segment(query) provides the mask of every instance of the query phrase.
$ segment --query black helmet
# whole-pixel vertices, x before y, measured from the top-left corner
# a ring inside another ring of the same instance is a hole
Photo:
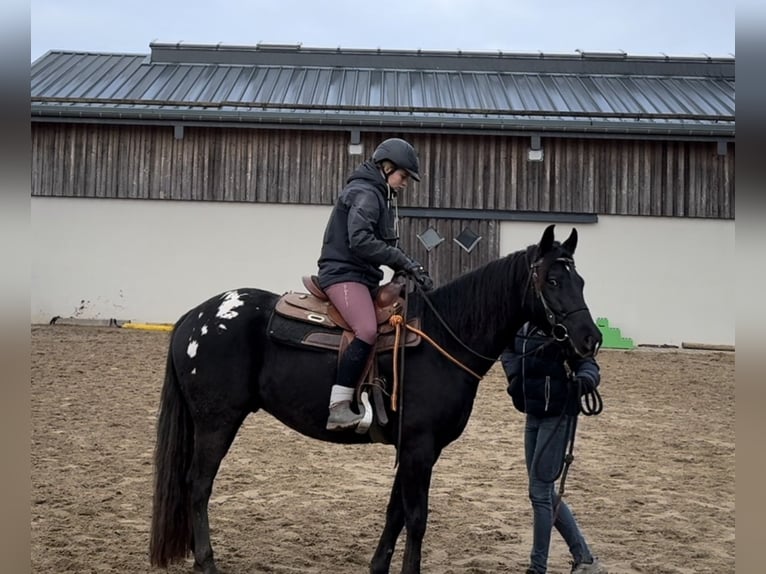
[[[408,173],[410,177],[416,181],[420,181],[419,168],[419,163],[416,151],[411,144],[404,140],[399,138],[390,138],[380,143],[373,153],[372,159],[377,165],[384,160],[392,162],[397,168],[403,169]]]

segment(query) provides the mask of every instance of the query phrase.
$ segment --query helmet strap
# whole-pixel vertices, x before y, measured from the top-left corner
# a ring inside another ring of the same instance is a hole
[[[386,186],[387,192],[386,196],[387,202],[390,208],[392,198],[393,199],[396,199],[398,194],[396,190],[390,186],[390,185],[386,180]]]
[[[390,208],[391,199],[397,197],[397,191],[389,185],[389,180],[390,176],[397,170],[396,166],[387,174],[384,167],[382,164],[379,164],[379,168],[385,182],[387,191],[386,195],[386,199]]]
[[[391,209],[393,205],[394,213],[394,229],[396,237],[396,247],[399,243],[399,222],[400,224],[398,208],[398,193],[388,182],[389,176],[396,171],[396,167],[387,174],[386,174],[382,165],[378,166],[384,178],[386,187],[386,204],[389,209]]]
[[[400,235],[399,231],[400,227],[400,221],[398,208],[398,204],[397,193],[388,186],[390,191],[393,195],[394,219],[394,228],[396,239],[396,245],[398,248]],[[389,204],[390,206],[391,201],[390,199]]]

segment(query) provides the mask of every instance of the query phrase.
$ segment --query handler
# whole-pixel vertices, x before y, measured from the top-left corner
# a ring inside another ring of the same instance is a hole
[[[516,335],[514,346],[505,350],[500,357],[509,384],[508,391],[516,408],[526,414],[525,433],[525,455],[529,486],[529,496],[533,511],[533,542],[527,574],[546,574],[552,528],[556,528],[568,545],[573,561],[571,574],[607,574],[607,570],[592,553],[568,505],[557,495],[554,484],[563,464],[572,421],[581,405],[579,392],[581,388],[584,394],[593,393],[600,382],[600,369],[594,358],[568,358],[560,345],[527,322]]]

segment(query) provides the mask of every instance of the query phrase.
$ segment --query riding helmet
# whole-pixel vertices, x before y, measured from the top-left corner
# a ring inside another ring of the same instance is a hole
[[[377,165],[384,160],[391,161],[397,168],[404,169],[414,181],[420,181],[419,168],[419,163],[416,151],[411,144],[404,140],[399,138],[389,138],[380,143],[373,153],[372,159]]]

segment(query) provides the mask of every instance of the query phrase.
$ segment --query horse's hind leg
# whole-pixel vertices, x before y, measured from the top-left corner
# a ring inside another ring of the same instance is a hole
[[[208,505],[213,483],[219,467],[247,413],[238,416],[226,417],[230,420],[217,419],[215,425],[206,426],[198,423],[195,429],[194,453],[188,475],[188,480],[190,485],[192,509],[194,566],[195,570],[204,574],[217,574],[218,570],[215,564],[211,545],[208,514]]]
[[[400,473],[397,472],[392,489],[387,509],[385,525],[376,550],[373,556],[370,566],[370,574],[388,574],[397,539],[404,525],[404,514],[402,498]]]

